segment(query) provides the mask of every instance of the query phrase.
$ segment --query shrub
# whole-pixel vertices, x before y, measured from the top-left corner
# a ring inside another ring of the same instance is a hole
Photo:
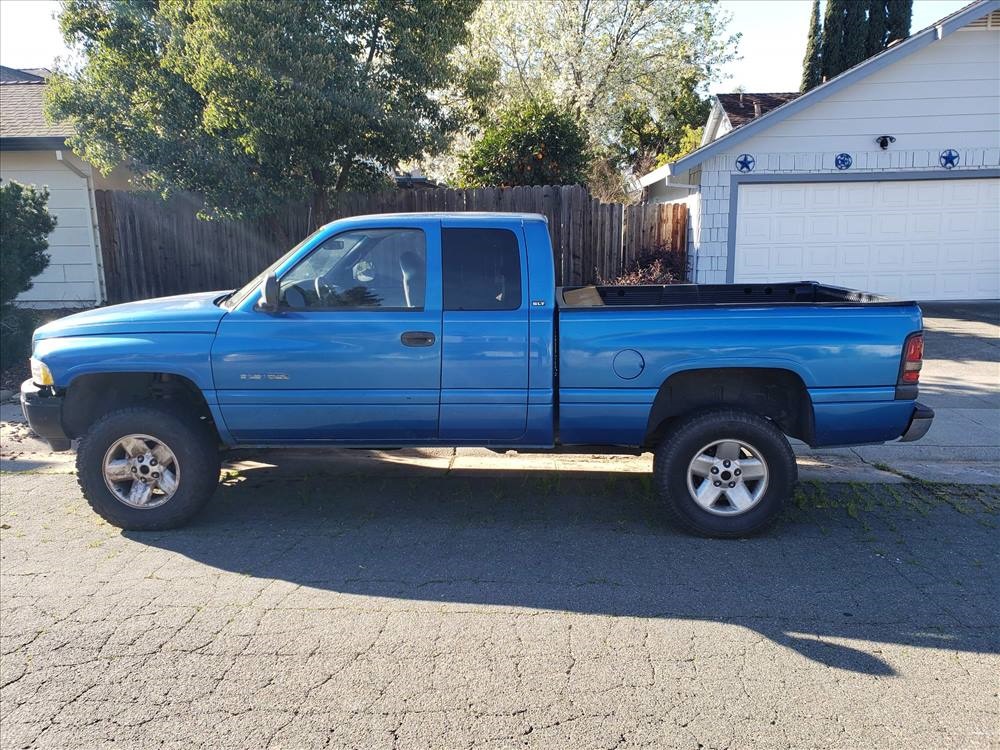
[[[47,238],[56,225],[55,219],[49,215],[47,208],[48,192],[14,182],[0,186],[0,369],[5,369],[30,356],[31,337],[36,321],[34,311],[17,309],[12,302],[21,293],[31,288],[31,280],[45,269],[49,263]]]
[[[619,286],[672,284],[685,283],[686,273],[686,263],[685,254],[674,250],[668,246],[662,246],[652,250],[641,253],[635,260],[626,267],[623,274],[612,280],[600,280],[603,285]]]
[[[31,288],[31,280],[45,269],[49,262],[47,236],[55,229],[56,221],[47,211],[48,190],[40,190],[14,182],[10,182],[0,187],[0,306],[7,306],[21,293]]]
[[[38,323],[38,319],[36,311],[28,309],[21,309],[11,305],[0,306],[0,373],[15,365],[24,365],[31,353],[31,341],[33,332]]]
[[[581,122],[572,112],[553,103],[525,101],[506,109],[461,158],[458,173],[462,186],[468,188],[500,186],[579,184],[585,181],[589,162],[586,133]]]

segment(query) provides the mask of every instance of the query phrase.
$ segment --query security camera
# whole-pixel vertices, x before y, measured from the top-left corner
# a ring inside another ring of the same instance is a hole
[[[887,150],[890,144],[894,143],[896,140],[896,138],[890,135],[882,135],[875,138],[875,142],[879,145],[882,150]]]

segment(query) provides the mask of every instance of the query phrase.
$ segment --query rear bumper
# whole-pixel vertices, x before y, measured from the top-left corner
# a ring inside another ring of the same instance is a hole
[[[47,441],[54,451],[64,451],[70,448],[72,442],[66,434],[62,424],[63,397],[55,394],[51,388],[37,386],[30,379],[22,382],[20,398],[23,413],[30,427],[38,436]]]
[[[906,430],[900,438],[899,442],[910,442],[918,440],[926,434],[932,423],[935,415],[933,410],[917,401],[914,405],[913,413],[909,424]]]

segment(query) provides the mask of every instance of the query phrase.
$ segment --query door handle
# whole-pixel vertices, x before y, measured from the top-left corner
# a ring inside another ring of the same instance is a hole
[[[409,331],[401,334],[401,341],[405,346],[418,347],[430,347],[435,343],[436,337],[432,332],[420,331]]]

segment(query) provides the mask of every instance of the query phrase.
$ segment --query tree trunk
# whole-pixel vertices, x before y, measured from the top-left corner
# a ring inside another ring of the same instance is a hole
[[[347,180],[350,174],[350,169],[353,161],[353,157],[348,155],[341,159],[339,166],[340,170],[334,189],[335,192],[341,192],[346,188]]]
[[[329,203],[326,188],[322,185],[318,185],[314,191],[311,206],[311,220],[309,228],[310,232],[326,223],[329,219]]]
[[[277,215],[272,214],[267,217],[267,223],[276,241],[280,247],[282,253],[291,248],[292,243],[286,230],[285,225]]]

